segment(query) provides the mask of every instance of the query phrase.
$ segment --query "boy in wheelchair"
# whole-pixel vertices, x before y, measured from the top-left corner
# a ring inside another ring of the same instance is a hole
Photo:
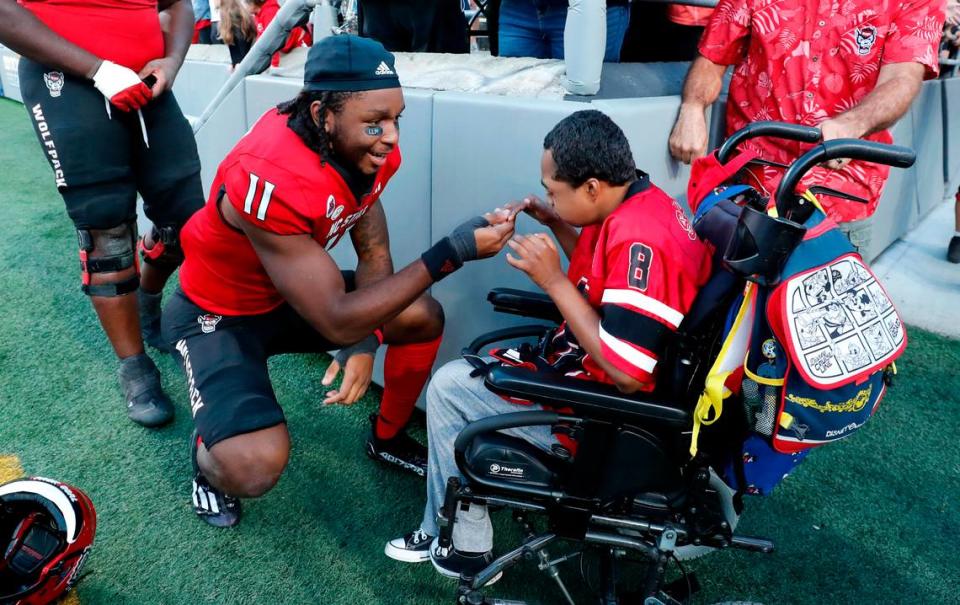
[[[537,347],[494,351],[497,361],[541,372],[615,385],[623,393],[652,392],[656,384],[658,361],[710,273],[710,253],[707,246],[697,238],[680,206],[636,168],[626,136],[610,118],[595,110],[576,112],[558,123],[545,138],[540,170],[549,205],[533,197],[507,208],[502,221],[521,209],[551,230],[571,263],[564,276],[556,243],[545,233],[514,237],[507,263],[527,274],[553,301],[564,322],[543,337]],[[454,442],[468,423],[517,411],[546,409],[536,402],[507,399],[489,390],[473,365],[462,359],[448,363],[434,375],[427,392],[427,420],[429,447],[426,506],[419,528],[386,544],[385,555],[410,563],[430,560],[439,573],[452,578],[473,576],[492,561],[493,530],[485,506],[475,504],[458,509],[449,546],[441,543],[437,517],[444,500],[449,477],[461,477],[455,457]],[[554,434],[549,424],[503,430],[544,451],[570,459],[578,443],[563,434]],[[497,469],[509,476],[511,468]]]

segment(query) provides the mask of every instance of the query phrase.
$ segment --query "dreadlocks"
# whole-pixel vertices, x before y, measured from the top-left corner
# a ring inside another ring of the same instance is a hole
[[[310,109],[312,103],[319,101],[321,121],[328,111],[335,114],[340,112],[348,98],[358,93],[351,91],[303,91],[295,98],[277,105],[278,113],[288,115],[287,126],[296,133],[308,148],[320,155],[322,164],[329,161],[332,148],[332,142],[322,123],[318,126],[313,120]]]

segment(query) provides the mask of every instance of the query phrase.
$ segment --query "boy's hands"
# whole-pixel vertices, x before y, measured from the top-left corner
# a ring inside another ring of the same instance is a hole
[[[543,225],[549,227],[563,221],[552,205],[531,194],[527,196],[520,202],[523,211]]]
[[[526,236],[516,236],[506,243],[517,256],[508,253],[506,259],[509,264],[527,274],[535,284],[548,293],[552,284],[567,280],[561,268],[559,254],[552,238],[543,232]]]
[[[505,221],[514,221],[517,214],[524,212],[543,225],[549,227],[563,221],[551,205],[532,194],[519,201],[513,201],[486,214],[483,216],[492,224],[498,224]]]

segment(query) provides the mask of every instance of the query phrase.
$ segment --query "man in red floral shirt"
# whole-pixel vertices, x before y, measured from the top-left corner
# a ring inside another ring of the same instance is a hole
[[[887,129],[905,113],[925,79],[936,76],[938,68],[937,50],[945,16],[943,0],[721,0],[701,39],[698,58],[692,64],[685,83],[680,111],[669,141],[670,153],[685,164],[705,154],[707,142],[705,109],[718,98],[726,66],[734,65],[727,106],[726,124],[728,135],[752,121],[775,120],[821,127],[824,139],[861,138],[888,143],[893,141]],[[844,225],[854,244],[861,248],[869,246],[869,227],[860,222],[874,213],[890,168],[857,161],[834,161],[811,171],[804,183],[814,182],[868,199],[868,205],[827,196],[821,200],[830,217]],[[810,145],[761,137],[743,145],[767,159],[789,164],[806,150]],[[772,193],[782,176],[781,170],[765,169],[758,183]]]

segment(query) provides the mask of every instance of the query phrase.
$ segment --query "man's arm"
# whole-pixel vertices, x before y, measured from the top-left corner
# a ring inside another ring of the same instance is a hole
[[[381,203],[377,201],[351,230],[351,239],[358,257],[358,262],[355,279],[357,288],[373,283],[393,274],[393,265],[390,251],[388,229],[385,214]]]
[[[191,2],[187,0],[158,0],[158,10],[165,16],[163,29],[164,49],[164,57],[150,61],[140,71],[139,76],[143,78],[152,75],[157,79],[151,88],[154,97],[171,88],[191,43],[194,26],[194,16]]]
[[[906,62],[886,64],[880,68],[876,87],[855,106],[847,111],[820,123],[823,141],[841,138],[861,138],[890,127],[905,113],[921,88],[925,69],[921,63]],[[836,169],[843,165],[846,160],[833,160],[825,165]]]
[[[101,59],[61,37],[49,28],[29,11],[21,6],[14,0],[0,0],[0,42],[20,54],[41,64],[56,68],[78,77],[92,79],[100,65]]]
[[[261,229],[242,217],[225,195],[220,207],[226,222],[241,229],[249,239],[272,282],[284,299],[315,329],[334,344],[353,344],[368,336],[407,307],[436,281],[423,258],[438,249],[446,255],[439,258],[457,266],[466,261],[489,257],[498,252],[513,233],[513,222],[460,232],[460,228],[432,248],[422,257],[401,270],[376,282],[348,293],[338,267],[328,253],[309,234],[293,235],[278,235]],[[469,255],[465,253],[450,241],[471,237],[475,247]]]
[[[690,67],[684,85],[679,113],[669,139],[669,147],[672,157],[684,163],[690,163],[695,159],[705,155],[708,142],[705,111],[718,97],[722,88],[723,74],[728,66],[715,63],[699,54]]]

